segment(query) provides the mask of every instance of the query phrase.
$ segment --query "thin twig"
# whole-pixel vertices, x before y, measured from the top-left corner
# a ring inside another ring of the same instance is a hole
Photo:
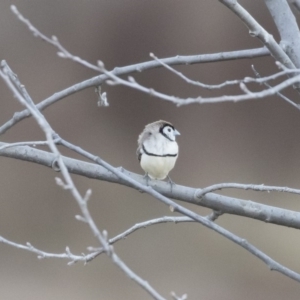
[[[38,255],[38,259],[53,258],[65,259],[69,260],[69,265],[76,263],[74,262],[82,261],[86,263],[88,259],[88,255],[84,255],[84,254],[80,255],[80,256],[72,254],[69,248],[70,247],[66,247],[66,252],[62,253],[52,253],[46,252],[36,248],[29,243],[26,243],[26,245],[23,245],[19,243],[16,243],[5,238],[1,236],[0,237],[0,243],[3,243],[19,249],[25,250],[34,253]]]
[[[19,146],[33,146],[33,147],[37,146],[48,145],[48,141],[23,141],[25,142],[21,142],[11,143],[0,146],[0,151],[9,148]],[[56,142],[55,140],[54,142]]]
[[[277,95],[297,109],[300,110],[300,105],[295,103],[290,99],[281,93],[279,92],[275,94]],[[257,78],[261,78],[261,76],[257,70],[255,69],[254,65],[251,65],[251,67],[254,73]],[[272,88],[272,86],[266,82],[262,83],[269,88]]]
[[[34,27],[28,19],[24,18],[24,16],[20,13],[15,5],[11,5],[11,11],[16,15],[19,20],[25,24],[35,37],[41,38],[44,41],[50,44],[59,50],[58,55],[63,58],[71,59],[71,60],[95,71],[99,71],[99,69],[94,65],[84,60],[77,56],[74,56],[63,47],[56,36],[52,36],[52,38],[50,38],[43,34],[35,27]]]
[[[87,254],[75,255],[70,251],[69,247],[66,247],[66,251],[62,253],[52,253],[46,252],[35,247],[30,243],[27,242],[25,245],[11,241],[1,236],[0,237],[0,243],[3,243],[19,249],[25,250],[34,253],[38,255],[38,259],[52,258],[65,259],[69,260],[68,265],[71,265],[78,262],[88,263],[104,252],[104,248],[95,248],[89,247],[88,250],[94,252]],[[136,231],[140,229],[144,229],[150,226],[158,224],[167,223],[172,223],[195,222],[195,221],[187,217],[181,216],[182,217],[166,216],[160,218],[149,220],[144,222],[138,223],[133,226],[120,234],[108,240],[108,243],[111,245],[119,241],[124,239]]]
[[[250,190],[264,192],[270,192],[274,191],[279,192],[285,192],[295,194],[300,194],[300,190],[298,189],[294,189],[287,187],[267,186],[263,184],[259,185],[252,184],[248,184],[228,183],[218,183],[220,184],[215,184],[202,189],[197,195],[198,198],[200,198],[206,194],[214,191],[231,188],[238,189]]]
[[[162,62],[169,65],[183,65],[201,63],[205,63],[221,61],[241,59],[246,59],[264,56],[268,56],[270,52],[265,48],[257,48],[259,49],[242,50],[227,52],[197,55],[187,56],[179,56],[161,59]],[[37,104],[36,107],[41,111],[45,109],[49,106],[75,93],[91,87],[97,87],[106,81],[109,77],[103,74],[102,74],[71,86],[61,91],[56,93]],[[161,64],[152,60],[150,61],[127,66],[114,68],[111,72],[115,75],[119,76],[161,67]],[[14,117],[0,127],[0,135],[4,133],[13,126],[25,118],[29,117],[31,115],[27,109],[23,110],[24,111],[14,113]]]
[[[153,225],[165,223],[175,223],[190,222],[195,222],[194,220],[188,217],[184,216],[177,217],[171,216],[167,216],[159,218],[150,220],[139,223],[136,224],[131,227],[125,231],[118,235],[113,238],[109,239],[109,244],[113,244],[120,240],[124,239],[131,234],[136,231],[150,226]],[[91,261],[104,252],[103,248],[96,249],[92,248],[88,248],[88,250],[94,251],[96,252],[91,253],[87,258],[87,262]],[[213,213],[206,217],[207,218],[213,219]],[[222,214],[220,214],[216,217],[218,217]]]
[[[269,89],[257,92],[250,92],[249,90],[243,89],[246,94],[238,95],[227,95],[215,97],[210,97],[182,98],[165,94],[154,90],[154,89],[143,86],[135,81],[134,77],[129,77],[128,80],[123,79],[119,77],[111,72],[106,70],[102,62],[98,62],[102,72],[112,80],[106,82],[111,85],[121,85],[138,90],[147,94],[173,103],[179,105],[177,106],[199,103],[197,104],[212,103],[236,102],[259,99],[265,98],[276,94],[280,91],[295,84],[300,82],[300,75],[297,75],[282,82],[276,85]],[[294,71],[299,72],[298,69]]]
[[[173,58],[167,58],[161,60],[168,65],[187,64],[212,62],[215,61],[222,61],[240,59],[251,58],[270,55],[268,49],[264,47],[258,49],[242,50],[212,54],[197,55],[189,56],[177,56]],[[51,39],[42,33],[27,19],[20,13],[15,5],[11,5],[11,10],[17,17],[21,22],[25,24],[35,37],[41,38],[43,41],[47,42],[58,49],[60,51],[58,53],[60,57],[70,59],[84,66],[96,71],[100,71],[97,65],[94,65],[79,57],[72,54],[64,47],[61,44],[54,35]],[[149,68],[160,67],[160,64],[152,61],[139,64],[133,66],[135,70],[131,71],[126,71],[127,74],[136,71],[140,72]],[[113,71],[117,72],[123,68],[115,68]],[[118,75],[122,75],[119,72]]]
[[[219,89],[223,88],[227,86],[238,85],[242,83],[259,83],[257,84],[265,83],[268,81],[274,80],[279,78],[280,77],[285,76],[288,74],[295,74],[300,73],[300,69],[284,69],[283,71],[270,75],[271,76],[253,78],[251,77],[246,77],[242,79],[232,80],[228,80],[219,84],[205,84],[201,82],[193,80],[192,80],[186,76],[182,73],[176,70],[172,67],[163,62],[162,60],[158,58],[152,53],[150,53],[150,57],[152,57],[155,61],[159,62],[162,66],[182,79],[188,83],[202,88],[211,90],[215,89]]]
[[[111,72],[115,75],[119,76],[136,72],[141,72],[149,69],[161,67],[161,62],[162,62],[168,65],[186,65],[200,63],[204,63],[242,59],[247,59],[264,56],[268,56],[269,52],[267,48],[263,47],[262,48],[242,50],[199,55],[183,56],[178,56],[162,59],[158,62],[152,60],[150,61],[123,67],[116,67]],[[75,93],[90,87],[96,87],[100,85],[109,78],[103,74],[74,85],[53,95],[37,104],[36,107],[41,111],[49,106],[62,99]],[[0,127],[0,135],[4,133],[13,126],[25,118],[30,116],[30,112],[26,109],[20,112],[16,112],[12,118]],[[18,18],[20,20],[28,26],[30,31],[34,33],[39,32],[29,21],[25,19],[17,9],[13,5],[12,10]],[[40,38],[45,37],[44,40],[57,48],[57,43],[40,32]],[[68,52],[69,54],[68,58],[77,57]]]
[[[179,56],[161,59],[161,61],[169,65],[183,65],[201,63],[205,63],[221,61],[241,59],[246,59],[264,56],[268,56],[270,52],[265,48],[257,48],[259,49],[240,50],[236,51],[226,52],[207,54],[187,56]],[[75,93],[91,87],[97,87],[106,81],[109,77],[103,74],[102,74],[71,86],[61,91],[56,93],[37,104],[36,107],[41,111],[53,104]],[[122,67],[116,67],[111,72],[118,76],[139,72],[155,68],[161,67],[161,64],[152,60],[150,61]],[[0,127],[0,135],[4,133],[9,129],[22,120],[30,116],[31,115],[27,109],[19,112],[15,112],[13,118],[9,120]]]

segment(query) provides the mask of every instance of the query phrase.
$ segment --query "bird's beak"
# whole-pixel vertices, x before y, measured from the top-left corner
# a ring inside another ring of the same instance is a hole
[[[179,130],[178,132],[175,128],[174,134],[176,135],[180,135]]]

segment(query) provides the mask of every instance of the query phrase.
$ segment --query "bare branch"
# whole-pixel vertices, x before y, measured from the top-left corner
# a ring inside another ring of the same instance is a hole
[[[81,196],[74,184],[62,157],[55,144],[53,136],[59,140],[60,144],[86,157],[95,162],[110,172],[114,174],[118,181],[123,182],[130,186],[147,193],[170,207],[171,211],[178,212],[195,221],[213,230],[242,247],[257,257],[265,263],[272,269],[281,273],[300,282],[300,275],[288,269],[272,259],[251,244],[211,221],[222,214],[225,210],[219,209],[215,211],[208,217],[203,217],[179,205],[163,195],[159,193],[150,186],[146,186],[133,179],[123,171],[113,167],[99,157],[95,156],[76,146],[56,136],[50,125],[34,104],[23,86],[18,82],[17,78],[11,71],[8,66],[4,62],[3,72],[0,70],[0,75],[16,97],[22,104],[26,106],[29,113],[34,117],[46,136],[49,147],[54,155],[57,164],[65,180],[57,179],[57,183],[64,188],[69,189],[81,209],[82,216],[78,218],[88,224],[91,230],[102,246],[105,253],[131,278],[141,286],[155,299],[163,299],[150,285],[135,274],[121,261],[108,241],[106,232],[100,232],[93,220],[87,206],[87,201],[90,196],[89,190],[84,197]],[[93,85],[98,85],[109,78],[114,78],[115,83],[122,82],[122,84],[132,87],[131,83],[138,89],[156,96],[158,95],[166,100],[171,101],[179,105],[193,103],[204,103],[207,99],[199,97],[195,99],[191,98],[186,99],[172,98],[168,96],[143,87],[139,85],[132,79],[127,82],[115,77],[114,71],[99,77],[90,79],[89,85],[93,83],[101,78],[102,82]],[[272,36],[266,35],[264,31],[254,32],[270,49],[274,56],[279,55],[279,60],[290,68],[294,68],[291,61],[286,60],[285,54],[277,44]],[[242,81],[240,85],[242,89],[246,94],[240,95],[236,98],[229,96],[210,98],[208,102],[240,101],[255,98],[264,97],[271,94],[252,93]],[[248,18],[245,13],[246,11],[241,12],[241,7],[237,7],[237,1],[223,1],[221,2],[233,5],[235,9],[231,9],[243,19],[251,25],[250,29],[261,30],[253,20]],[[54,46],[61,50],[62,56],[72,59],[80,63],[85,64],[80,59],[67,52],[55,38],[50,41]],[[284,88],[298,82],[300,77],[298,75],[272,88],[272,92],[276,91],[276,87]],[[206,196],[202,197],[200,190],[196,190],[191,198],[198,203],[204,201]],[[9,125],[5,124],[1,129],[6,130],[15,124],[13,120]],[[13,149],[1,149],[2,153]],[[21,20],[26,23],[28,20]],[[30,29],[31,24],[27,23]],[[173,194],[173,187],[170,192]],[[28,247],[32,247],[29,243]],[[175,294],[174,297],[178,298]]]
[[[295,17],[290,8],[286,0],[265,0],[265,3],[275,23],[280,34],[281,40],[280,44],[297,68],[300,68],[300,34],[298,26]]]
[[[236,59],[240,59],[251,58],[269,55],[269,51],[265,48],[261,48],[257,49],[241,50],[235,51],[212,54],[208,54],[189,56],[177,56],[173,58],[167,58],[162,60],[165,64],[170,65],[202,63],[208,62],[223,61]],[[52,45],[58,49],[60,54],[59,56],[63,58],[67,58],[72,60],[96,71],[99,71],[99,68],[78,57],[73,55],[68,51],[59,43],[57,38],[54,35],[51,39],[42,33],[35,27],[31,23],[28,19],[24,18],[24,16],[20,13],[15,5],[11,5],[12,12],[16,15],[19,20],[25,24],[35,37],[38,37]],[[150,61],[145,63],[134,65],[135,70],[131,71],[126,71],[126,74],[137,71],[140,72],[147,69],[151,68],[160,67],[160,64],[156,64]],[[123,68],[116,68],[112,71],[116,71]],[[115,75],[123,75],[119,73]]]
[[[47,36],[43,34],[35,27],[34,27],[28,19],[24,18],[22,14],[20,13],[15,5],[11,5],[11,11],[16,15],[19,20],[25,24],[35,37],[41,38],[44,41],[50,44],[59,50],[58,55],[63,58],[71,59],[71,60],[95,71],[98,71],[98,67],[84,60],[77,56],[73,55],[69,52],[61,45],[56,36],[52,36],[51,40]]]
[[[300,110],[300,105],[295,103],[290,99],[281,93],[279,92],[275,94],[277,95],[297,109]],[[254,73],[257,78],[261,78],[261,76],[255,68],[253,64],[251,67]],[[266,82],[262,83],[269,88],[272,88],[272,86]]]
[[[48,142],[50,150],[52,151],[55,156],[66,184],[64,184],[70,191],[72,195],[77,202],[81,210],[83,216],[95,237],[96,237],[102,246],[105,252],[111,259],[125,274],[139,285],[156,300],[165,300],[151,285],[136,274],[121,260],[115,252],[112,245],[111,247],[107,240],[107,234],[100,232],[91,216],[87,206],[87,201],[82,197],[74,184],[66,166],[58,149],[55,144],[53,137],[54,133],[50,125],[41,113],[36,107],[23,85],[21,85],[16,75],[14,74],[6,63],[2,60],[1,65],[4,71],[0,70],[0,76],[11,90],[16,97],[30,112],[38,124],[44,132]]]
[[[5,149],[7,148],[19,146],[30,146],[30,145],[34,147],[40,145],[38,146],[44,145],[48,145],[48,141],[23,141],[25,142],[21,142],[11,143],[0,146],[0,151]]]
[[[182,65],[213,62],[231,60],[252,58],[270,55],[269,52],[264,46],[263,48],[216,53],[188,56],[178,56],[164,59],[160,59],[160,62],[154,61],[150,61],[123,67],[116,67],[110,72],[118,76],[146,70],[154,68],[161,67],[161,62],[168,65]],[[93,86],[98,87],[109,78],[105,75],[100,75],[74,85],[62,91],[58,92],[36,105],[39,110],[41,111],[51,105],[60,100],[77,92]],[[27,109],[20,112],[16,112],[11,120],[8,121],[0,127],[0,135],[6,132],[10,128],[25,118],[29,117],[31,115]],[[34,33],[56,47],[61,50],[56,43],[56,42],[41,33],[27,20],[19,13],[15,6],[12,6],[12,11],[16,14],[19,19],[29,27],[30,31]],[[69,51],[68,56],[73,56]]]
[[[50,258],[54,258],[65,259],[69,260],[68,265],[71,265],[75,263],[80,262],[87,263],[91,261],[101,254],[105,252],[103,248],[98,248],[88,247],[88,250],[93,252],[89,254],[85,254],[77,255],[73,254],[67,246],[66,248],[66,252],[57,254],[58,253],[51,253],[38,249],[31,244],[27,242],[26,245],[16,243],[5,238],[0,235],[0,242],[16,248],[32,252],[38,255],[38,259]],[[187,217],[182,217],[166,216],[159,218],[150,220],[136,224],[127,230],[120,234],[108,240],[108,243],[111,245],[119,241],[124,239],[131,234],[140,229],[144,229],[152,225],[160,224],[165,223],[172,223],[195,222],[195,221]],[[207,216],[208,219],[211,215]]]
[[[237,236],[206,218],[199,215],[181,206],[157,192],[150,186],[146,186],[134,180],[119,170],[111,166],[100,158],[93,155],[76,146],[73,145],[61,139],[60,143],[66,147],[94,161],[116,175],[120,179],[140,190],[146,192],[170,207],[174,211],[178,212],[189,217],[207,227],[217,232],[245,249],[267,264],[272,270],[275,270],[295,280],[300,282],[300,275],[293,271],[283,266],[249,243],[244,239]],[[162,298],[148,283],[144,281],[130,270],[118,257],[114,252],[112,246],[109,246],[109,251],[104,246],[105,251],[120,268],[129,276],[134,276],[132,278],[156,299],[162,299]],[[82,209],[82,213],[90,225],[91,222],[89,212]],[[3,72],[1,70],[0,75],[9,85],[10,82]],[[60,156],[59,166],[67,169]],[[79,207],[84,207],[83,204],[87,205],[83,200]],[[106,247],[106,238],[102,244]],[[17,96],[17,90],[12,89]],[[102,240],[102,236],[99,232],[100,238],[98,239]],[[72,187],[72,181],[68,183]],[[70,192],[74,193],[73,187]],[[33,110],[34,114],[38,112]],[[28,109],[32,109],[29,105]],[[10,148],[5,150],[11,150]]]
[[[38,259],[51,258],[55,258],[66,259],[70,261],[68,264],[70,265],[78,261],[83,261],[85,264],[88,260],[89,256],[85,256],[84,254],[80,256],[72,254],[69,248],[67,246],[66,248],[66,252],[62,253],[59,254],[46,252],[36,248],[29,243],[26,243],[26,245],[19,244],[4,238],[4,237],[0,236],[0,242],[9,245],[13,247],[31,252],[32,252],[38,255]]]
[[[140,229],[148,227],[152,225],[160,224],[165,223],[174,223],[191,222],[195,222],[194,220],[188,217],[184,216],[179,217],[169,216],[164,216],[164,217],[153,219],[139,223],[136,224],[127,230],[118,235],[111,239],[109,241],[110,244],[113,244],[119,240],[126,238],[127,236]]]
[[[259,99],[265,98],[269,96],[275,95],[279,92],[295,84],[300,82],[300,75],[297,75],[282,82],[276,85],[271,88],[261,91],[257,92],[250,92],[242,82],[240,82],[240,87],[245,87],[242,89],[245,94],[239,95],[227,95],[215,97],[209,97],[183,98],[168,95],[154,90],[154,89],[143,86],[136,82],[133,77],[129,77],[128,80],[124,80],[113,73],[106,70],[102,62],[98,61],[101,71],[111,79],[107,84],[114,85],[123,85],[140,91],[150,95],[173,103],[179,105],[177,106],[199,103],[197,104],[212,103],[232,102],[236,102]],[[266,80],[270,80],[270,78],[274,78],[278,75],[276,74],[268,77]],[[291,72],[296,73],[300,71],[295,69]],[[290,71],[284,71],[288,76],[290,73]],[[251,80],[247,77],[244,81]],[[281,71],[279,74],[282,75]]]
[[[170,188],[168,182],[152,180],[148,183],[153,189],[167,197],[181,201],[205,207],[225,213],[242,216],[278,225],[300,229],[300,212],[293,211],[272,206],[266,205],[251,201],[211,193],[201,196],[203,190],[184,186],[177,184]],[[108,171],[104,167],[94,164],[62,156],[64,162],[70,173],[90,178],[119,184],[131,187],[135,186],[121,180],[115,175]],[[8,157],[36,163],[53,169],[59,171],[56,165],[56,157],[51,153],[25,146],[18,146],[0,151],[0,156]],[[126,170],[122,167],[122,172],[137,182],[142,184],[145,183],[144,177],[138,174]],[[0,142],[0,146],[6,144]]]
[[[228,183],[218,183],[220,184],[215,184],[208,187],[202,189],[201,193],[198,193],[197,197],[199,198],[204,195],[211,192],[219,190],[232,188],[236,189],[253,190],[253,191],[268,192],[276,191],[277,192],[284,192],[296,194],[300,195],[300,190],[298,189],[294,189],[287,187],[267,186],[263,184],[260,185],[248,184]]]
[[[141,191],[143,191],[152,196],[161,202],[170,207],[171,211],[180,213],[191,218],[196,221],[220,234],[248,251],[268,265],[271,270],[275,270],[299,282],[300,282],[300,274],[297,273],[283,266],[252,245],[246,240],[241,238],[213,222],[208,218],[200,216],[192,211],[181,206],[176,203],[170,199],[164,196],[156,191],[150,186],[146,186],[134,180],[128,176],[123,172],[117,168],[113,167],[99,157],[93,155],[77,146],[73,145],[66,141],[61,139],[60,143],[64,146],[89,159],[97,163],[116,175],[119,179],[125,181]]]
[[[169,58],[161,59],[161,61],[169,65],[183,65],[201,63],[241,59],[246,59],[264,56],[269,56],[269,51],[265,48],[259,48],[257,49],[245,50],[208,54],[188,56],[178,56]],[[37,104],[36,107],[41,111],[54,103],[82,90],[92,87],[97,87],[110,78],[103,74],[102,74],[74,85],[59,92],[57,92],[51,96]],[[118,76],[129,74],[155,68],[161,67],[161,64],[152,60],[150,61],[141,63],[123,67],[117,67],[112,70],[111,73]],[[26,109],[20,112],[16,112],[12,118],[0,127],[0,135],[4,133],[13,126],[22,120],[30,116],[30,112]]]
[[[257,37],[268,49],[273,57],[287,67],[291,69],[295,69],[295,66],[291,60],[288,56],[282,49],[278,43],[275,40],[272,35],[269,34],[252,16],[252,15],[248,13],[246,9],[241,6],[236,0],[218,0],[227,7],[238,16],[249,29],[249,34],[253,37]]]
[[[169,216],[165,216],[160,218],[149,220],[144,222],[138,223],[134,225],[130,228],[118,235],[113,238],[109,239],[109,244],[113,244],[120,240],[124,239],[131,234],[140,229],[143,229],[152,225],[160,224],[165,223],[174,223],[191,222],[195,222],[194,220],[188,217],[184,216],[178,217]],[[93,251],[95,251],[86,257],[88,262],[94,259],[105,251],[102,247],[97,249],[89,247],[88,250]],[[205,218],[212,220],[214,215],[215,216],[217,217],[221,215],[220,213],[216,213],[216,214],[213,213]]]
[[[218,84],[205,84],[198,81],[192,80],[180,72],[176,70],[172,67],[166,64],[152,53],[150,53],[150,57],[151,57],[156,61],[160,62],[162,66],[176,75],[188,83],[202,88],[211,90],[214,89],[219,89],[223,88],[227,86],[235,85],[239,85],[242,83],[257,83],[262,84],[262,83],[269,87],[272,87],[269,85],[267,85],[267,82],[273,80],[277,79],[282,76],[285,76],[289,74],[299,74],[300,70],[298,69],[285,69],[282,71],[277,73],[271,74],[273,75],[263,77],[259,76],[255,78],[250,77],[246,77],[243,79],[225,81],[225,82]],[[284,66],[280,65],[281,69]]]

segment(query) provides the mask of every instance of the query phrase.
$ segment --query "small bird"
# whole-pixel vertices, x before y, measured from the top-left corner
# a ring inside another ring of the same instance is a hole
[[[174,168],[175,163],[178,157],[178,145],[176,141],[176,136],[180,134],[174,127],[171,123],[162,120],[152,123],[148,124],[140,135],[139,134],[137,152],[138,159],[142,168],[146,173],[146,178],[150,177],[152,179],[164,180],[168,176],[170,182],[172,182],[168,175],[170,171]]]

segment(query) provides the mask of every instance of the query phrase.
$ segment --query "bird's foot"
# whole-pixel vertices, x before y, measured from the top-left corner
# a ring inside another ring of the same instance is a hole
[[[173,188],[176,184],[175,183],[175,181],[174,183],[168,174],[167,177],[167,182],[170,184],[171,188],[171,193]]]
[[[149,180],[151,180],[151,179],[148,174],[149,173],[145,173],[144,177],[143,178],[145,179],[147,187],[148,185],[149,187]]]

